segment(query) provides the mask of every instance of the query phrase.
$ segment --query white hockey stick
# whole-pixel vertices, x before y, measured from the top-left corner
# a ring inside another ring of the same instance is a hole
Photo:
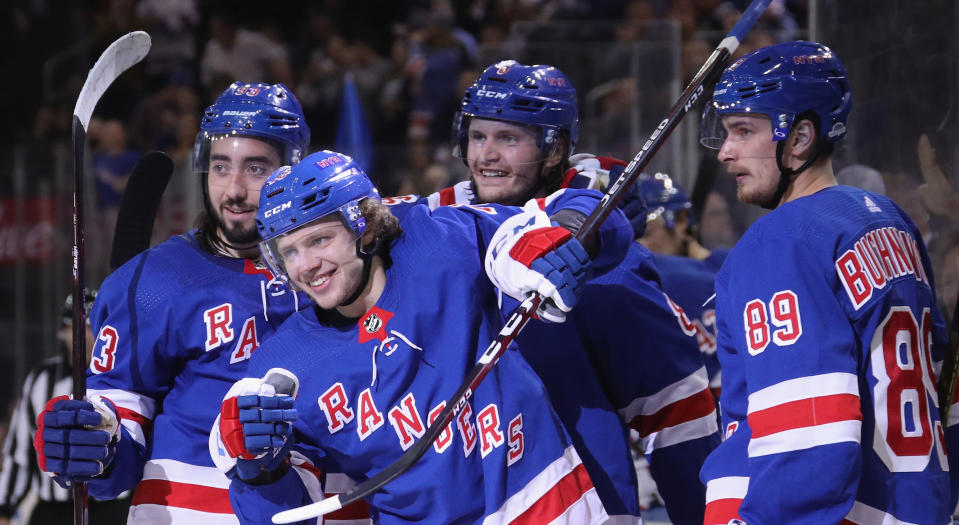
[[[509,316],[504,327],[480,357],[446,407],[428,428],[422,437],[395,462],[375,476],[368,479],[346,492],[305,506],[277,513],[272,518],[273,523],[282,524],[302,521],[332,512],[368,496],[410,468],[428,449],[446,426],[467,403],[475,388],[485,377],[511,342],[519,333],[536,311],[542,299],[537,293],[525,299]],[[585,221],[575,236],[584,246],[624,196],[626,191],[679,122],[692,107],[705,89],[722,71],[728,60],[772,0],[753,0],[729,34],[722,40],[683,92],[664,120],[660,124]]]
[[[84,153],[87,128],[95,106],[104,93],[117,77],[145,57],[151,47],[151,40],[148,34],[142,31],[136,31],[125,35],[116,40],[103,52],[89,72],[79,95],[73,114],[74,184],[73,203],[73,279],[73,349],[72,353],[73,377],[73,399],[84,399],[86,389],[85,380],[86,365],[85,320],[84,301],[76,299],[85,297],[84,266],[83,203]],[[87,483],[77,483],[73,485],[74,513],[74,524],[79,525],[87,524]]]

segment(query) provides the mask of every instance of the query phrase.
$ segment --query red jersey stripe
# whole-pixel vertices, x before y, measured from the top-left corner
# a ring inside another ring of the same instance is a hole
[[[639,415],[630,422],[630,426],[644,437],[648,436],[665,428],[675,426],[682,423],[698,419],[712,413],[715,409],[715,404],[711,393],[708,389],[704,389],[693,395],[665,406],[655,413],[648,415]]]
[[[748,420],[754,439],[788,430],[850,420],[862,420],[859,397],[852,394],[835,394],[792,401],[748,414]]]
[[[566,475],[537,501],[524,512],[511,521],[511,525],[519,525],[549,523],[562,514],[572,505],[581,499],[585,493],[594,488],[593,484],[582,463],[580,463],[570,473]]]
[[[133,496],[132,505],[151,504],[182,508],[212,513],[233,514],[233,510],[229,499],[229,490],[225,489],[158,479],[150,479],[140,481]]]
[[[738,514],[738,510],[742,502],[742,499],[730,498],[724,498],[707,503],[705,512],[704,521],[704,525],[724,525],[733,519],[741,519]]]

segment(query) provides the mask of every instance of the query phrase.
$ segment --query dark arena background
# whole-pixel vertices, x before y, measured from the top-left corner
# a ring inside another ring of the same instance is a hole
[[[89,128],[85,189],[86,286],[94,289],[107,274],[114,225],[127,176],[138,158],[147,151],[164,150],[173,160],[175,170],[160,207],[153,235],[154,244],[189,229],[202,204],[199,184],[190,158],[200,113],[232,79],[284,82],[301,99],[312,131],[311,149],[337,149],[365,159],[368,171],[384,195],[427,194],[468,176],[462,161],[451,157],[451,123],[463,91],[484,67],[502,59],[556,65],[571,79],[579,94],[581,129],[577,151],[631,159],[660,122],[688,82],[749,1],[741,0],[507,0],[214,2],[203,0],[9,0],[0,24],[3,126],[0,130],[0,329],[0,421],[5,421],[27,370],[57,352],[56,330],[64,299],[71,288],[73,158],[71,148],[71,113],[87,71],[109,42],[132,30],[149,32],[154,44],[146,59],[119,77],[98,104]],[[951,319],[959,282],[959,132],[958,3],[952,0],[775,0],[736,54],[780,41],[810,39],[829,45],[846,64],[855,100],[847,138],[835,152],[838,181],[885,192],[909,213],[921,230],[934,262],[937,291],[946,319]],[[698,234],[706,248],[731,247],[760,212],[736,203],[735,184],[698,140],[701,109],[689,113],[646,170],[670,173],[691,195],[699,221]],[[345,114],[360,115],[360,153],[346,128]],[[227,50],[219,43],[234,36],[246,51]]]

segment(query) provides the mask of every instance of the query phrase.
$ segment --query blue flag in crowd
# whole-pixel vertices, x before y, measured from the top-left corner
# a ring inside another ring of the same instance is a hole
[[[372,168],[372,142],[371,133],[354,82],[352,73],[346,72],[344,76],[343,94],[341,104],[335,141],[335,149],[352,157],[365,170],[369,172]]]

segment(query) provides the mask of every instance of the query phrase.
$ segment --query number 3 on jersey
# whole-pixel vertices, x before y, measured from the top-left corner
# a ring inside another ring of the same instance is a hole
[[[873,389],[876,430],[873,446],[879,456],[890,470],[896,472],[922,472],[928,464],[931,449],[935,443],[942,469],[947,470],[941,423],[932,419],[930,407],[935,407],[937,397],[930,350],[932,341],[932,316],[929,308],[924,308],[920,323],[908,306],[894,306],[876,329],[870,347],[871,366],[876,383]]]
[[[745,333],[750,355],[756,355],[764,351],[771,340],[779,346],[788,346],[796,342],[802,334],[802,326],[797,295],[790,290],[784,290],[774,294],[768,304],[768,315],[767,304],[760,299],[755,299],[748,302],[744,309],[743,316]],[[771,331],[770,324],[774,327]]]
[[[95,352],[90,364],[91,371],[95,374],[106,372],[113,369],[115,364],[115,354],[117,347],[118,333],[112,326],[106,325],[99,331],[98,340],[104,342],[99,347],[98,352]]]

